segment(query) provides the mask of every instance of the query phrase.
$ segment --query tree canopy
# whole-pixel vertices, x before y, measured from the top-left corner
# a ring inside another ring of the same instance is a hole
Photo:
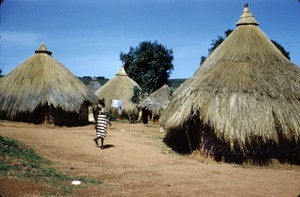
[[[208,49],[208,55],[210,55],[224,40],[234,31],[231,29],[229,29],[224,32],[225,33],[225,37],[219,36],[216,38],[218,39],[212,40],[211,44],[211,48]],[[277,42],[273,40],[271,40],[273,44],[277,47],[286,58],[290,60],[289,52],[286,51],[283,46],[282,46]],[[207,57],[205,56],[201,56],[200,61],[200,65],[204,62]]]
[[[272,42],[281,52],[289,61],[290,59],[289,52],[286,51],[282,45],[281,45],[277,42],[273,40],[271,40]]]
[[[136,48],[131,47],[128,53],[120,52],[120,60],[122,61],[125,70],[129,77],[139,84],[142,89],[142,93],[151,93],[159,88],[165,84],[169,84],[168,80],[171,73],[174,67],[172,62],[174,58],[172,49],[167,49],[164,45],[160,44],[156,41],[155,42],[147,41],[142,41]]]

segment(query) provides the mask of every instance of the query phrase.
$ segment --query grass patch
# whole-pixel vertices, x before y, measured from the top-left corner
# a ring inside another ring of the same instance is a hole
[[[77,177],[69,176],[62,172],[52,168],[51,167],[52,162],[38,155],[34,150],[15,140],[8,138],[0,136],[0,177],[9,176],[17,177],[23,179],[29,180],[35,182],[45,183],[52,188],[56,188],[65,192],[71,192],[75,187],[69,184],[73,180],[78,180],[83,183],[95,185],[98,184],[102,184],[102,182],[98,180],[85,178],[86,177]],[[75,188],[78,189],[78,186]]]

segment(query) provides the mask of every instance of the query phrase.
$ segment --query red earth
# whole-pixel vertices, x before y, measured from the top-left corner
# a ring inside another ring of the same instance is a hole
[[[95,135],[94,124],[80,127],[52,127],[45,125],[38,125],[5,121],[0,121],[0,136],[9,137],[20,141],[34,149],[39,155],[54,162],[52,167],[71,176],[80,176],[99,180],[101,184],[91,185],[82,184],[69,193],[62,193],[43,183],[37,183],[8,176],[0,179],[0,195],[5,196],[40,196],[53,193],[55,196],[60,194],[64,196],[190,196],[276,196],[297,197],[300,193],[300,166],[276,164],[262,167],[256,166],[219,163],[203,157],[196,152],[191,155],[180,155],[174,152],[162,142],[165,133],[160,133],[158,125],[130,124],[126,122],[112,122],[112,126],[108,128],[108,133],[105,141],[106,149],[102,150],[95,146],[93,139]]]

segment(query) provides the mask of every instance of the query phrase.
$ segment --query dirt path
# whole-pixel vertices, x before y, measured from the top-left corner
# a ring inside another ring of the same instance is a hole
[[[164,134],[159,132],[159,127],[140,124],[115,123],[109,128],[105,143],[108,149],[102,150],[96,147],[93,141],[95,134],[93,125],[81,127],[51,127],[22,123],[0,122],[0,135],[14,138],[30,146],[41,155],[55,163],[54,167],[72,175],[99,179],[105,183],[100,187],[90,188],[84,191],[79,191],[76,195],[97,196],[101,195],[106,196],[284,196],[297,197],[300,193],[300,167],[287,165],[264,167],[242,166],[231,164],[218,163],[202,158],[198,155],[182,156],[171,151],[162,141]]]

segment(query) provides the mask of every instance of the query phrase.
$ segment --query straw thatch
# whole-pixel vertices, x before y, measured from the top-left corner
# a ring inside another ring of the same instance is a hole
[[[101,84],[98,82],[97,77],[93,77],[89,84],[87,85],[88,87],[91,91],[92,92],[94,93],[96,91],[101,87]]]
[[[135,104],[131,102],[131,99],[133,95],[133,90],[135,86],[139,88],[139,86],[135,81],[130,78],[129,78],[124,69],[124,67],[121,67],[119,71],[116,75],[116,76],[111,79],[103,85],[100,89],[93,93],[99,97],[97,98],[104,98],[105,100],[105,104],[107,108],[110,108],[111,100],[122,100],[123,102],[123,107],[122,114],[125,115],[132,111],[132,110],[136,108]]]
[[[3,78],[0,85],[0,106],[1,116],[13,120],[23,120],[31,122],[40,123],[47,119],[48,119],[49,123],[60,124],[75,124],[83,118],[87,120],[87,117],[81,117],[81,113],[85,111],[86,105],[92,104],[97,102],[97,97],[89,91],[87,87],[59,62],[51,56],[52,52],[48,51],[45,45],[43,43],[39,49],[35,51],[35,54],[17,67]],[[77,121],[72,123],[71,121]]]
[[[170,101],[170,87],[167,85],[165,85],[163,86],[151,94],[146,99],[141,102],[139,106],[142,108],[144,108],[150,111],[153,115],[158,116],[161,114],[162,110],[166,108]]]
[[[178,151],[187,152],[198,149],[218,160],[224,159],[229,161],[231,159],[239,162],[248,161],[267,162],[273,158],[283,161],[300,162],[300,148],[299,144],[300,132],[300,71],[298,67],[285,58],[260,29],[249,9],[246,5],[236,28],[220,46],[210,55],[192,77],[182,84],[175,92],[172,100],[161,116],[160,122],[167,131],[166,142]]]

